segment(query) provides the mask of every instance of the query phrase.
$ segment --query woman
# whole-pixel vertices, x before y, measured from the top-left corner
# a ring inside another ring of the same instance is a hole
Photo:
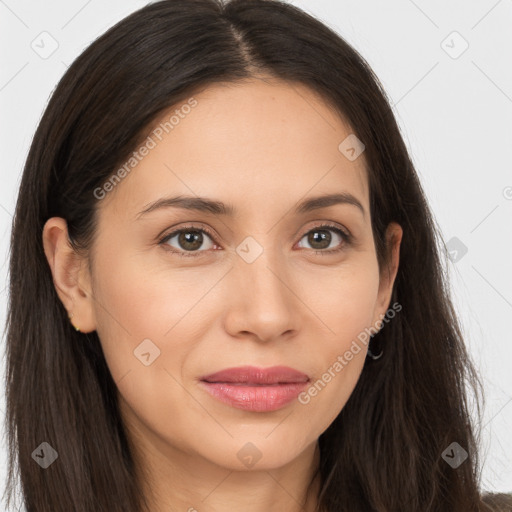
[[[364,60],[334,32],[295,7],[273,0],[169,0],[150,4],[126,18],[97,40],[73,63],[57,87],[36,132],[22,178],[12,235],[8,330],[7,405],[10,457],[9,504],[14,486],[14,463],[18,461],[24,503],[28,512],[83,511],[243,510],[248,511],[451,511],[492,510],[480,496],[476,423],[468,412],[467,382],[478,396],[481,384],[467,353],[446,287],[433,218],[382,87]]]

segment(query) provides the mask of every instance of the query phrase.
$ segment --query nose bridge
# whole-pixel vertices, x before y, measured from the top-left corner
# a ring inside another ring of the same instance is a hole
[[[230,318],[237,318],[234,329],[240,331],[248,331],[266,340],[276,337],[288,330],[297,328],[294,321],[295,314],[294,310],[297,306],[293,299],[293,294],[289,287],[287,273],[279,246],[270,244],[270,235],[265,238],[265,246],[253,237],[249,236],[240,243],[236,249],[237,255],[234,266],[233,278],[237,284],[237,289],[231,303],[234,315]]]
[[[270,235],[265,238],[264,245],[251,236],[247,237],[236,249],[238,256],[236,266],[238,278],[243,285],[243,288],[248,290],[253,298],[267,297],[267,302],[273,300],[286,301],[288,294],[286,287],[283,283],[285,276],[280,274],[284,273],[284,267],[279,247],[270,243]],[[264,237],[259,237],[260,241]]]

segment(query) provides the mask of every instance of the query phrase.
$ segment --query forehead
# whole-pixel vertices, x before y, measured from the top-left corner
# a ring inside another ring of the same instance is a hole
[[[111,199],[116,210],[122,212],[139,208],[165,194],[182,194],[214,197],[240,207],[265,206],[267,212],[271,204],[295,203],[305,196],[344,191],[352,193],[364,204],[368,204],[368,188],[364,157],[364,153],[352,162],[340,152],[339,146],[352,132],[351,127],[317,94],[302,84],[263,79],[253,79],[242,83],[213,84],[173,106],[156,120],[141,146],[151,147],[136,162],[103,205]]]

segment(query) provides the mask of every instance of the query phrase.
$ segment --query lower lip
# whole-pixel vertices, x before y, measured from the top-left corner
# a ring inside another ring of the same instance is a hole
[[[215,398],[236,408],[256,412],[268,412],[278,410],[293,401],[309,382],[291,383],[287,383],[271,385],[253,385],[226,383],[210,383],[202,380],[201,382],[209,393]]]

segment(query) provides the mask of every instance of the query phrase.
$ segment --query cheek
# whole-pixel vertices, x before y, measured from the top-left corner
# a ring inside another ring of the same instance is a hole
[[[148,264],[149,257],[143,254],[124,256],[124,251],[119,251],[115,254],[105,249],[95,274],[95,298],[97,330],[109,369],[122,394],[128,400],[146,400],[141,406],[151,408],[164,387],[172,397],[173,392],[181,393],[175,379],[182,381],[189,357],[200,343],[205,331],[210,324],[204,320],[207,314],[214,315],[217,311],[205,311],[209,303],[208,292],[219,279],[224,271],[204,273],[196,270],[167,267],[163,268],[161,260],[155,264]]]
[[[322,342],[315,345],[314,349],[308,347],[308,358],[317,362],[311,384],[298,399],[308,412],[307,417],[321,418],[321,428],[325,429],[335,418],[348,400],[360,376],[366,358],[368,337],[367,332],[372,325],[378,292],[378,267],[369,260],[364,264],[345,267],[329,279],[323,279],[323,293],[315,299],[313,309],[322,321],[321,325],[328,328],[328,335],[322,337]]]
[[[378,267],[376,261],[370,253],[357,258],[356,263],[348,262],[337,269],[331,269],[323,274],[303,278],[304,286],[304,302],[316,315],[327,331],[326,344],[326,352],[332,355],[332,351],[344,350],[359,333],[370,327],[373,320],[378,297],[379,281]]]
[[[169,272],[163,280],[163,273],[143,263],[144,258],[118,256],[114,273],[109,265],[104,265],[96,271],[95,298],[97,329],[107,364],[123,400],[129,407],[130,415],[134,414],[154,431],[165,431],[170,429],[169,419],[176,406],[187,409],[186,395],[180,383],[182,379],[182,370],[186,365],[187,358],[196,345],[199,337],[194,331],[196,324],[187,321],[194,313],[193,306],[207,290],[207,282],[200,286],[192,286],[185,273],[177,271]]]
[[[125,258],[120,252],[118,258],[106,257],[104,261],[115,260],[114,272],[109,265],[105,265],[97,273],[95,292],[98,302],[96,310],[99,334],[105,334],[105,338],[129,338],[131,344],[152,337],[162,340],[170,338],[174,328],[202,299],[214,282],[210,273],[206,277],[198,272],[169,267],[163,269],[161,264],[153,264],[151,258],[143,254]]]

